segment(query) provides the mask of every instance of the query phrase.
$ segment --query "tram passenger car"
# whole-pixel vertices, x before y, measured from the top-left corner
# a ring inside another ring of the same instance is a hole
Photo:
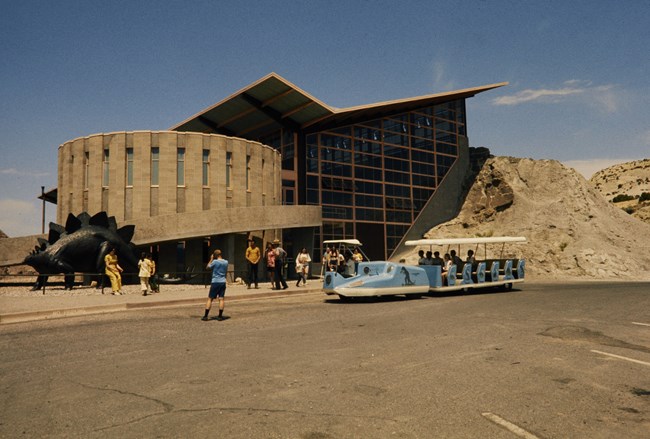
[[[516,284],[524,282],[525,272],[525,259],[504,255],[505,246],[510,244],[525,243],[526,237],[482,237],[476,238],[425,239],[406,241],[406,245],[429,249],[442,248],[441,254],[449,253],[452,247],[457,248],[458,255],[462,255],[461,250],[473,250],[476,259],[474,263],[453,264],[444,276],[440,265],[412,265],[387,261],[378,261],[360,262],[357,274],[347,277],[335,272],[325,272],[323,282],[323,291],[329,295],[338,295],[342,300],[351,297],[368,297],[390,295],[422,295],[428,293],[441,293],[457,291],[468,291],[473,289],[493,287],[509,290]],[[501,247],[497,257],[488,258],[488,245],[495,254],[494,247]],[[483,258],[478,259],[482,252]]]

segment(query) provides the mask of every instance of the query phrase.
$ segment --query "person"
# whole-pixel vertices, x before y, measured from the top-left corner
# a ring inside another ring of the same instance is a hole
[[[260,249],[256,247],[255,241],[252,239],[249,240],[249,245],[246,251],[245,257],[248,262],[249,266],[249,276],[247,286],[249,290],[254,282],[256,290],[258,287],[258,264],[261,257]]]
[[[274,283],[275,259],[275,253],[271,243],[269,241],[266,246],[265,253],[265,260],[267,275],[272,287],[273,287]]]
[[[156,271],[156,265],[152,255],[148,252],[147,257],[150,264],[150,274],[149,282],[152,294],[160,292],[158,279],[158,275]]]
[[[339,260],[339,256],[338,252],[336,248],[332,248],[329,254],[329,258],[327,259],[328,271],[337,271]]]
[[[274,239],[273,243],[275,258],[275,273],[274,271],[275,289],[278,290],[283,289],[287,289],[288,286],[283,276],[282,272],[284,261],[286,257],[286,251],[282,248],[278,239]]]
[[[466,262],[473,264],[475,264],[476,260],[475,259],[473,250],[469,249],[467,253],[467,258]]]
[[[359,249],[355,248],[353,253],[352,258],[354,262],[354,275],[358,275],[358,269],[359,263],[363,261],[363,256]]]
[[[148,255],[144,252],[143,252],[140,259],[138,263],[140,283],[143,297],[147,295],[151,288],[150,286],[151,266],[149,259],[147,257]]]
[[[121,288],[122,287],[121,280],[121,274],[123,270],[118,263],[118,259],[115,248],[111,248],[108,254],[104,257],[105,267],[105,274],[108,276],[111,283],[112,295],[122,295]]]
[[[452,263],[452,261],[451,257],[449,253],[445,253],[444,258],[444,264],[442,270],[443,275],[447,273],[451,267]]]
[[[418,253],[418,265],[425,265],[425,255],[424,250],[419,250]]]
[[[208,269],[212,270],[211,284],[207,301],[204,314],[202,318],[203,321],[209,321],[208,316],[214,299],[218,299],[219,303],[219,311],[218,316],[216,319],[220,321],[223,320],[223,314],[225,303],[226,281],[226,277],[228,266],[228,261],[222,258],[221,249],[216,249],[213,253],[206,267]]]
[[[328,271],[329,269],[329,261],[331,254],[331,250],[330,246],[327,246],[325,251],[322,257],[321,266],[321,275],[323,275],[323,271]]]
[[[434,261],[431,250],[426,252],[426,256],[424,259],[423,265],[434,265]]]
[[[443,259],[441,258],[440,257],[440,253],[437,251],[435,251],[434,254],[433,261],[432,265],[437,265],[443,267],[444,267],[445,263]]]
[[[455,250],[451,250],[450,252],[450,256],[452,261],[452,264],[456,265],[457,267],[461,267],[461,265],[463,265],[462,259],[458,256],[457,255]]]
[[[311,262],[311,258],[306,248],[302,248],[301,252],[297,255],[296,260],[296,272],[298,275],[298,280],[295,286],[299,286],[301,279],[303,282],[303,286],[307,285],[307,279],[309,271],[309,263]]]
[[[346,258],[343,253],[339,251],[337,257],[338,261],[337,268],[337,272],[343,276],[346,272],[347,263]],[[348,253],[348,259],[349,257],[349,251]]]

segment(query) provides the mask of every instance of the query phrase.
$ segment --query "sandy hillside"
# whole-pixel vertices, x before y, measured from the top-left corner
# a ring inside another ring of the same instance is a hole
[[[650,159],[640,160],[618,164],[599,171],[592,176],[589,181],[608,201],[612,201],[618,196],[619,198],[626,196],[635,199],[616,202],[615,205],[638,219],[650,224],[650,200],[638,199],[644,193],[650,193]]]
[[[522,159],[507,157],[493,157],[485,163],[469,193],[458,217],[431,229],[426,237],[500,236],[505,235],[526,236],[529,242],[518,249],[527,260],[527,276],[534,279],[544,278],[561,279],[576,277],[583,279],[650,279],[650,225],[636,219],[610,203],[586,180],[575,170],[565,167],[559,161]]]

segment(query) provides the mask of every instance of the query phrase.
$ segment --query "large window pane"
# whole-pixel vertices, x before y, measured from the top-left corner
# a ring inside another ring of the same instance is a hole
[[[403,184],[410,185],[410,175],[405,173],[389,171],[384,171],[384,178],[386,182]]]
[[[436,152],[446,154],[452,155],[456,155],[457,153],[457,146],[455,145],[438,142],[436,145]]]
[[[357,166],[355,169],[355,178],[359,179],[363,179],[377,181],[383,181],[382,173],[381,169],[361,167]]]
[[[409,158],[409,150],[406,148],[397,146],[385,145],[384,150],[384,155],[389,157],[400,158],[408,160]]]
[[[372,209],[360,208],[356,208],[356,221],[375,221],[380,222],[384,220],[383,210]]]

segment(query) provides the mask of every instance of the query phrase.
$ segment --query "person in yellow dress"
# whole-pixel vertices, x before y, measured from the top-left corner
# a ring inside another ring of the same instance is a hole
[[[247,285],[247,288],[250,289],[252,284],[254,284],[256,289],[258,288],[258,266],[261,256],[260,249],[256,245],[254,239],[249,239],[249,245],[245,253],[245,257],[248,262],[249,268],[249,273]]]
[[[105,264],[105,273],[109,278],[111,283],[112,295],[122,295],[121,288],[121,274],[123,270],[118,263],[118,259],[115,248],[112,248],[109,253],[105,256],[104,260]]]

